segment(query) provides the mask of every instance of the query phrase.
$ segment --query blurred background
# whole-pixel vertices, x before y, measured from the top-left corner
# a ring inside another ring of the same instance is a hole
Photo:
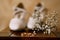
[[[9,24],[10,19],[14,16],[12,16],[14,11],[13,12],[13,7],[16,6],[21,2],[22,2],[27,12],[30,12],[28,13],[27,14],[25,18],[27,19],[25,19],[27,23],[29,17],[30,17],[33,11],[33,10],[37,3],[42,2],[43,2],[45,7],[47,8],[49,12],[56,10],[56,11],[58,15],[58,20],[59,22],[57,23],[58,27],[57,25],[58,31],[60,31],[60,4],[60,0],[0,0],[0,32],[9,32],[9,26],[8,28]]]

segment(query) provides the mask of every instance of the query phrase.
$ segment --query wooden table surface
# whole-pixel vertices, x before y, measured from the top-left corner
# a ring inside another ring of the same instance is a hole
[[[37,33],[35,34],[28,32],[21,32],[23,33],[19,32],[17,34],[17,32],[11,35],[15,35],[10,37],[56,37],[52,32],[50,35],[41,33]],[[9,37],[10,32],[0,32],[0,37]]]

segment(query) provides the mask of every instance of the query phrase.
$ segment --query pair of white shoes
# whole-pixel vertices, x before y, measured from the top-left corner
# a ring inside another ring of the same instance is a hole
[[[11,19],[9,26],[10,30],[16,31],[17,30],[25,29],[26,25],[25,26],[26,23],[24,21],[25,15],[26,17],[26,13],[25,9],[20,7],[21,8],[17,7],[13,10],[15,10],[14,16],[15,14],[14,18]],[[34,11],[34,13],[33,14],[36,12],[40,12],[41,13],[40,16],[42,16],[38,19],[42,20],[39,22],[43,21],[44,17],[44,12],[43,14],[44,7],[38,4],[35,8]],[[34,17],[30,17],[27,24],[27,28],[30,29],[34,29],[36,27],[34,26],[36,21],[37,21],[39,20],[32,18]],[[20,6],[20,5],[19,4],[19,6]],[[33,16],[33,15],[32,15],[32,16]]]

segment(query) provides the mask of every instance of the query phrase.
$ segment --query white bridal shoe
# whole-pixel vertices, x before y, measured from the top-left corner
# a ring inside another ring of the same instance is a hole
[[[35,27],[39,28],[38,27],[39,26],[40,30],[41,28],[39,25],[37,26],[36,23],[38,22],[39,23],[43,21],[44,17],[44,11],[43,13],[44,7],[40,4],[38,4],[35,8],[33,13],[31,17],[29,19],[27,24],[27,28],[30,29],[34,29]],[[39,16],[41,17],[38,17]]]
[[[22,4],[18,4],[20,5],[13,10],[15,10],[14,14],[14,18],[11,19],[9,25],[10,30],[17,31],[15,30],[20,30],[25,28],[25,24],[24,19],[26,15],[26,13],[25,9],[24,9]]]

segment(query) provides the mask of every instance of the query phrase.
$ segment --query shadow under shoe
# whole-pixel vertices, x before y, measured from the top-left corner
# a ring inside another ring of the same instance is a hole
[[[12,37],[18,37],[22,34],[20,33],[26,32],[24,28],[23,30],[15,30],[17,31],[10,30],[9,36]]]

